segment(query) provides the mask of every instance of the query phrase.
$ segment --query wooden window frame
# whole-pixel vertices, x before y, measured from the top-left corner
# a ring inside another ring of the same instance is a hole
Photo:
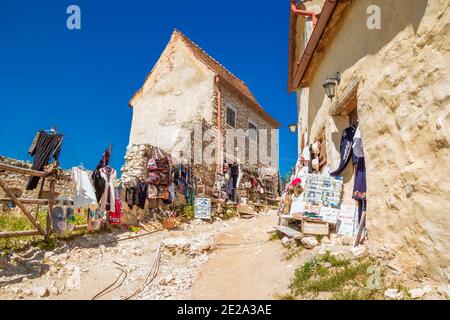
[[[237,123],[237,112],[236,108],[229,105],[227,105],[226,110],[226,124],[232,128],[236,129]],[[228,113],[230,109],[234,114],[234,125],[231,125],[228,121]]]
[[[249,120],[247,124],[248,136],[248,138],[253,140],[256,141],[258,140],[258,129],[259,129],[258,125],[253,122]],[[256,131],[256,137],[252,138],[250,134],[251,131],[249,131],[253,128],[250,128],[250,124],[251,125],[253,126],[255,131]]]

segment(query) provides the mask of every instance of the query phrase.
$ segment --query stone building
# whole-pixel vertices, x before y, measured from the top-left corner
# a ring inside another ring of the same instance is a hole
[[[448,0],[398,0],[394,1],[378,0],[315,0],[300,2],[291,1],[291,20],[289,62],[289,90],[297,93],[298,101],[299,154],[305,145],[321,139],[324,143],[324,155],[331,169],[337,168],[340,157],[339,151],[342,132],[352,122],[359,121],[364,148],[367,182],[367,217],[368,245],[377,248],[382,247],[395,255],[394,262],[409,275],[427,274],[436,279],[447,279],[450,275],[450,219],[449,147],[450,91],[450,58],[449,54],[450,14]],[[355,169],[349,164],[344,172],[344,202],[352,201],[351,196]],[[337,84],[335,98],[329,99],[322,85],[329,79],[335,78],[338,72],[341,80]],[[313,18],[295,10],[310,11],[321,14]]]
[[[218,165],[232,156],[242,155],[242,150],[245,150],[245,159],[257,153],[249,139],[257,139],[257,135],[246,136],[244,142],[234,149],[232,155],[226,153],[226,129],[242,129],[247,133],[247,129],[257,129],[256,133],[261,129],[269,130],[268,137],[267,156],[274,160],[269,163],[258,160],[253,166],[258,169],[264,168],[273,173],[274,181],[278,182],[278,141],[271,136],[270,130],[279,128],[279,123],[264,110],[244,82],[239,79],[179,31],[175,30],[163,52],[142,86],[128,103],[133,110],[132,123],[130,137],[122,179],[126,183],[132,183],[137,176],[145,175],[145,151],[149,145],[160,148],[178,160],[188,158],[194,161],[194,174],[205,188],[205,193],[211,194],[215,179],[215,175],[220,169]],[[207,162],[204,155],[211,155],[212,161]],[[237,160],[242,163],[246,162],[242,156]],[[202,131],[194,131],[195,125]],[[214,147],[213,150],[208,149],[208,145]],[[201,150],[195,149],[199,144]],[[199,162],[197,156],[201,157]]]

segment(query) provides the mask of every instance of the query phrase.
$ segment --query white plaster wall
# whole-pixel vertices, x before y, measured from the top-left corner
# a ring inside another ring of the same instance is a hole
[[[130,144],[149,144],[160,147],[175,156],[179,156],[179,151],[186,150],[187,142],[193,129],[194,122],[204,119],[211,124],[213,109],[217,107],[213,105],[214,83],[214,73],[198,61],[182,41],[174,34],[168,45],[161,56],[153,71],[144,84],[142,92],[132,99],[133,113],[132,124],[130,136]]]
[[[309,118],[310,134],[313,139],[325,125],[329,138],[327,149],[332,168],[336,168],[339,160],[339,145],[342,131],[348,124],[348,117],[329,117],[328,112],[330,101],[325,95],[322,85],[326,78],[332,76],[338,71],[343,75],[338,93],[348,86],[353,78],[358,78],[360,82],[358,93],[358,110],[366,160],[368,201],[367,224],[370,246],[382,247],[395,254],[395,261],[409,275],[424,272],[434,278],[447,279],[450,275],[450,223],[449,142],[450,96],[448,75],[450,71],[450,49],[448,40],[450,21],[449,1],[419,0],[359,0],[354,1],[348,12],[342,19],[341,26],[326,50],[310,84],[309,107]],[[373,4],[381,6],[382,30],[368,30],[366,26],[366,8]],[[348,166],[344,175],[348,183],[344,192],[348,201],[353,183],[351,178],[352,168]]]

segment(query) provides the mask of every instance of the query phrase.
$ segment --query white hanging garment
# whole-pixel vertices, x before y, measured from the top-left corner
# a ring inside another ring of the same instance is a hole
[[[241,179],[242,179],[243,173],[241,165],[238,165],[238,168],[239,174],[237,179],[236,188],[239,188]]]
[[[298,173],[296,176],[296,178],[300,178],[301,180],[301,184],[302,188],[305,188],[307,175],[308,175],[308,166],[304,166]]]
[[[94,211],[99,207],[96,197],[95,190],[87,172],[83,170],[78,167],[73,167],[71,175],[72,179],[76,186],[75,194],[73,198],[74,208],[77,212],[79,208],[80,209],[88,208]]]
[[[303,196],[301,195],[297,196],[293,195],[291,197],[291,202],[290,215],[303,213],[305,210],[305,203],[303,200]]]
[[[309,148],[309,145],[306,145],[303,150],[302,152],[302,156],[304,160],[309,161],[311,160],[311,156]]]
[[[363,150],[363,144],[360,130],[359,126],[358,126],[355,132],[355,134],[353,138],[353,146],[352,144],[353,153],[355,156],[360,158],[364,157]]]

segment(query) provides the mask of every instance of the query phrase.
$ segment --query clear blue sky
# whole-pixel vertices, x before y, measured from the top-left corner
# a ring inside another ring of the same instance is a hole
[[[219,1],[198,0],[194,1],[147,1],[141,0],[115,1],[97,0],[49,1],[0,1],[0,155],[29,160],[27,150],[36,131],[56,125],[65,136],[60,162],[64,169],[83,163],[88,168],[93,168],[99,160],[103,151],[111,142],[115,145],[111,163],[118,171],[124,162],[123,156],[128,143],[132,112],[128,105],[129,99],[141,85],[163,50],[174,28],[178,28],[247,84],[263,107],[283,125],[280,131],[280,166],[283,174],[295,163],[297,151],[296,135],[290,134],[287,125],[296,121],[296,95],[287,93],[287,72],[289,13],[289,1],[264,0],[260,1],[237,0]],[[69,31],[66,27],[66,8],[72,4],[80,5],[82,30]]]

